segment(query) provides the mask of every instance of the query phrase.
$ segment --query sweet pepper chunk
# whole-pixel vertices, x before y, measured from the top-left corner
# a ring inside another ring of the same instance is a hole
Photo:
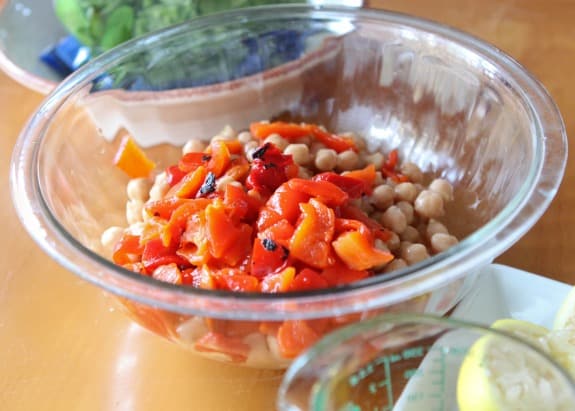
[[[330,243],[333,237],[335,226],[335,215],[333,210],[314,198],[307,203],[300,204],[302,215],[298,224],[290,241],[290,255],[295,258],[313,267],[320,268],[325,268],[333,262],[333,257]]]
[[[373,247],[365,236],[357,231],[341,233],[332,244],[335,251],[339,258],[346,264],[348,268],[355,270],[368,270],[388,263],[394,258],[392,254],[388,252],[379,250]]]

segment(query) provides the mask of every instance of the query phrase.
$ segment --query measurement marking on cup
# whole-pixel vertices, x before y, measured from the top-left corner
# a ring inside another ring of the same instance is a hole
[[[378,356],[371,361],[355,371],[347,380],[348,384],[352,387],[363,387],[364,392],[371,398],[369,408],[358,408],[370,411],[391,411],[397,406],[408,411],[419,410],[421,406],[425,406],[429,411],[444,411],[451,403],[451,385],[452,374],[456,373],[459,361],[452,357],[464,357],[468,351],[467,347],[463,348],[445,346],[437,343],[432,346],[411,347],[398,352]],[[351,411],[353,408],[345,408],[346,411]],[[352,402],[348,406],[357,405]]]

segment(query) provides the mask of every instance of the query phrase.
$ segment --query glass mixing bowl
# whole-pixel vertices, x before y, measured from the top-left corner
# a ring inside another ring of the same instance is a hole
[[[152,331],[192,349],[211,330],[224,338],[211,342],[203,354],[256,367],[285,367],[291,360],[278,354],[276,334],[282,324],[313,326],[319,333],[384,312],[410,311],[446,314],[472,288],[479,270],[517,241],[541,216],[558,189],[566,161],[566,136],[560,113],[542,86],[518,63],[494,47],[448,27],[404,15],[379,11],[301,6],[277,6],[236,11],[202,18],[130,41],[97,58],[65,80],[41,105],[21,134],[13,154],[11,181],[14,204],[27,231],[50,256],[77,275],[118,296],[134,319]],[[172,285],[130,272],[111,263],[100,246],[100,234],[111,225],[125,226],[126,176],[112,164],[121,135],[129,132],[161,169],[178,157],[181,145],[191,137],[214,136],[226,124],[242,131],[254,120],[280,118],[319,123],[336,132],[352,131],[361,136],[372,151],[398,149],[401,158],[418,164],[427,178],[442,177],[453,183],[455,200],[448,208],[444,224],[462,240],[457,246],[410,267],[348,285],[319,291],[269,295],[212,291]]]

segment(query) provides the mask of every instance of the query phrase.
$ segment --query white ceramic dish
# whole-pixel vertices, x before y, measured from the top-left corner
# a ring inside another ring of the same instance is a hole
[[[453,317],[465,320],[488,325],[501,318],[512,318],[524,320],[548,327],[551,327],[556,313],[572,286],[537,275],[513,268],[501,265],[489,265],[479,277],[477,285],[462,301],[453,313]]]

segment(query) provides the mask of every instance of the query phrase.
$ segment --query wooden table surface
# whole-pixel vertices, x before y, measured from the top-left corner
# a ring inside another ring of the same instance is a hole
[[[9,163],[12,147],[26,120],[42,100],[42,96],[28,90],[0,73],[0,172],[2,233],[0,242],[0,410],[151,410],[155,409],[242,410],[271,410],[280,374],[273,372],[253,371],[226,366],[193,357],[130,324],[121,314],[109,309],[109,299],[99,290],[81,281],[51,260],[32,242],[19,223],[12,207],[9,191]],[[392,0],[376,1],[368,1],[370,7],[383,7],[431,19],[462,29],[494,44],[514,57],[541,80],[555,99],[565,119],[568,134],[575,137],[575,82],[570,82],[575,66],[575,0],[569,0]],[[548,211],[529,233],[500,258],[498,262],[570,283],[575,283],[575,242],[571,239],[575,229],[575,161],[569,161],[560,191]]]

